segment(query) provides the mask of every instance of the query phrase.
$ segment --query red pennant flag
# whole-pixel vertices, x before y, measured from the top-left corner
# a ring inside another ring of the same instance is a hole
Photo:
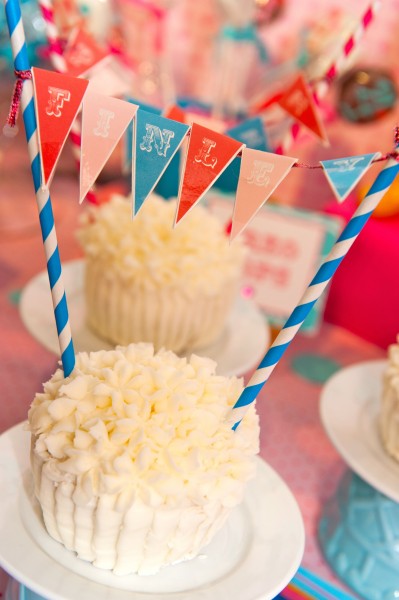
[[[175,105],[171,105],[171,106],[166,108],[163,114],[164,117],[184,124],[186,123],[186,117],[185,113],[179,106]]]
[[[35,104],[38,128],[40,155],[41,153],[42,183],[48,185],[53,175],[57,162],[81,103],[89,81],[33,67],[32,71],[35,94]]]
[[[244,148],[242,152],[241,165],[234,209],[232,220],[231,237],[232,241],[248,224],[267,200],[280,183],[286,176],[297,159],[253,149]]]
[[[82,121],[82,141],[80,171],[80,203],[82,201],[94,183],[127,127],[134,117],[138,108],[137,106],[125,101],[93,92],[90,87],[83,100]]]
[[[229,137],[197,124],[193,123],[191,131],[184,170],[183,180],[179,192],[178,208],[175,222],[178,223],[189,210],[193,208],[232,161],[243,147],[242,143]]]
[[[91,35],[82,29],[75,29],[71,35],[64,53],[63,56],[66,62],[68,75],[77,76],[81,75],[97,64],[101,61],[109,57],[108,53],[99,46]]]
[[[324,142],[328,144],[328,138],[322,121],[311,91],[302,74],[300,74],[292,84],[277,101],[280,106],[300,123]]]

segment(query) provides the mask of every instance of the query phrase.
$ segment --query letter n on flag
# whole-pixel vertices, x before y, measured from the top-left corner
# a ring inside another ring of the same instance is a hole
[[[134,119],[138,106],[122,100],[94,92],[89,88],[83,100],[82,121],[82,141],[80,171],[80,203],[82,201],[92,186],[130,123]]]
[[[297,159],[289,157],[247,148],[244,148],[242,152],[240,175],[236,195],[236,199],[232,218],[231,241],[240,233],[241,233],[260,209],[281,182],[286,176]]]
[[[178,205],[175,223],[177,224],[187,213],[203,196],[210,188],[216,180],[234,159],[244,146],[241,142],[197,124],[193,123],[185,162],[183,179],[180,187]]]
[[[32,71],[35,94],[35,107],[37,120],[43,185],[49,185],[62,150],[74,120],[80,107],[82,100],[89,82],[85,80],[33,67]]]
[[[133,157],[132,174],[133,214],[136,215],[147,197],[153,190],[182,143],[189,129],[189,125],[168,119],[157,114],[139,110],[136,118],[135,145],[135,161]]]

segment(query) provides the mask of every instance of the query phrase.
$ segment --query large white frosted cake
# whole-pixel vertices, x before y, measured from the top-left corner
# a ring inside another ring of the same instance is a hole
[[[388,353],[388,365],[384,373],[383,380],[383,391],[381,401],[379,424],[381,437],[386,452],[394,458],[399,461],[399,336],[398,343],[390,345]]]
[[[29,412],[29,424],[32,436],[31,459],[36,496],[42,508],[44,522],[49,534],[82,559],[120,575],[134,573],[155,574],[161,567],[194,557],[223,525],[232,508],[241,502],[246,483],[255,473],[255,456],[258,451],[259,425],[254,406],[250,408],[235,432],[225,419],[242,390],[242,380],[215,375],[215,362],[193,355],[190,359],[180,358],[170,351],[155,352],[150,344],[132,344],[109,351],[77,354],[75,371],[65,379],[60,368],[44,386],[44,391],[36,395]]]
[[[239,240],[230,245],[222,224],[202,206],[195,207],[174,229],[173,224],[177,202],[163,200],[152,194],[138,214],[132,221],[130,201],[120,196],[115,196],[107,203],[99,207],[91,207],[78,233],[86,258],[85,293],[88,326],[98,335],[114,344],[125,345],[132,342],[151,342],[157,350],[163,346],[176,352],[203,347],[215,341],[221,334],[238,291],[245,252]]]

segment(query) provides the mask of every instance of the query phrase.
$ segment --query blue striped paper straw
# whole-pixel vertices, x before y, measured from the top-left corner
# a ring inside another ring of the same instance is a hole
[[[31,80],[24,80],[21,101],[22,110],[32,174],[46,259],[57,330],[60,348],[61,358],[65,376],[71,373],[75,365],[75,358],[70,326],[67,303],[63,279],[50,195],[48,189],[41,187],[41,178],[40,159],[36,120],[33,95],[33,85]],[[30,70],[23,24],[18,0],[5,0],[5,9],[14,60],[14,66],[17,71],[25,71]]]
[[[234,430],[239,425],[249,406],[254,401],[298,331],[312,308],[330,281],[345,256],[395,178],[399,170],[399,164],[394,159],[390,159],[385,167],[378,175],[367,195],[363,200],[344,229],[312,280],[302,297],[273,343],[270,347],[228,416],[228,420]]]

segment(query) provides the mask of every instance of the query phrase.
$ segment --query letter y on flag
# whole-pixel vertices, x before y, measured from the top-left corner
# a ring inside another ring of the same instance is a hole
[[[325,173],[327,179],[338,202],[343,202],[369,168],[373,160],[378,157],[381,153],[373,153],[330,160],[320,161]]]

